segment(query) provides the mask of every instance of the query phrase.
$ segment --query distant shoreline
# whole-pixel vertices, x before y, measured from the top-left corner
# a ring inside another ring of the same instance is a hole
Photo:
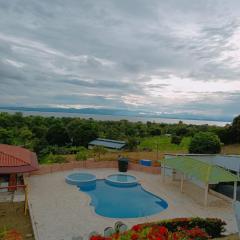
[[[95,120],[106,121],[108,120],[111,121],[127,120],[131,122],[137,122],[139,121],[145,123],[149,121],[151,122],[162,123],[167,123],[172,124],[177,123],[181,121],[187,124],[200,125],[209,124],[207,125],[225,126],[226,124],[230,124],[230,122],[221,121],[207,120],[182,119],[180,118],[173,118],[151,117],[146,117],[134,116],[122,115],[100,114],[87,114],[83,113],[63,112],[46,111],[28,110],[13,110],[4,108],[0,108],[0,112],[5,112],[13,114],[13,113],[20,112],[25,116],[29,116],[31,115],[36,116],[51,117],[49,116],[60,117],[77,117],[87,119],[91,118]]]

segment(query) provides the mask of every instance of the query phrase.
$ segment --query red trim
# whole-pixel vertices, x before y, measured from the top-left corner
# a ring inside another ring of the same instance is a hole
[[[0,188],[1,189],[9,189],[13,188],[14,189],[21,188],[25,189],[26,187],[26,185],[17,185],[13,186],[1,187]]]

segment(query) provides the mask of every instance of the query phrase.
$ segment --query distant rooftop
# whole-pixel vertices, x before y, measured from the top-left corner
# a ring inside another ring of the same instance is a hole
[[[89,145],[89,148],[96,146],[101,146],[106,148],[119,150],[123,149],[126,145],[126,142],[124,141],[120,141],[109,139],[98,138],[94,140],[90,142],[89,141],[88,147]]]

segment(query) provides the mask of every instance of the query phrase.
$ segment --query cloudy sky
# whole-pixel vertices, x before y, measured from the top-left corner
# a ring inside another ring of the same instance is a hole
[[[161,113],[190,113],[200,115],[226,116],[231,117],[240,114],[240,0],[170,0],[166,1],[154,0],[67,0],[30,0],[0,0],[0,106],[31,106],[72,107],[81,108],[86,107],[130,109],[135,110],[146,110]]]

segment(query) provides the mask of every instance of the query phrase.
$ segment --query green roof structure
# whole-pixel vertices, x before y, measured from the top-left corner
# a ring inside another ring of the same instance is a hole
[[[234,182],[234,194],[233,199],[236,200],[237,182],[240,180],[238,176],[234,174],[219,166],[196,159],[191,157],[185,156],[174,156],[169,158],[165,158],[159,162],[161,162],[163,179],[164,181],[165,171],[165,166],[173,169],[181,173],[182,173],[181,182],[181,193],[183,189],[184,176],[188,176],[200,181],[205,184],[205,197],[204,204],[207,205],[207,199],[209,184],[217,184],[221,182]]]
[[[239,180],[238,176],[232,173],[221,167],[204,162],[200,160],[184,156],[178,156],[180,157],[166,158],[162,161],[163,164],[167,166],[175,169],[189,176],[193,177],[202,182],[212,184],[217,184],[221,182],[232,182],[239,181]]]

